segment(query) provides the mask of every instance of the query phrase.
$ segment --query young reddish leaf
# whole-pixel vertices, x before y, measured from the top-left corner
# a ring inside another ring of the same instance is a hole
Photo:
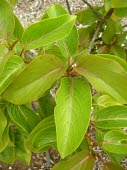
[[[22,43],[25,49],[35,49],[35,48],[50,44],[67,36],[70,32],[71,31],[75,21],[76,17],[77,16],[71,16],[67,14],[66,14],[56,18],[51,18],[43,20],[29,26],[24,32],[22,38]]]
[[[82,151],[69,158],[68,160],[59,162],[59,163],[55,165],[52,169],[53,170],[93,170],[94,164],[94,159],[92,155],[90,154],[88,150],[84,151]]]
[[[81,142],[86,132],[90,120],[91,106],[91,97],[90,88],[88,83],[85,79],[81,77],[77,77],[71,78],[65,77],[67,78],[62,78],[60,87],[56,95],[55,120],[56,124],[57,142],[58,149],[60,153],[62,158],[66,157],[67,156],[77,149]]]
[[[127,154],[127,135],[124,131],[120,130],[112,130],[108,132],[107,132],[104,137],[104,142],[102,144],[103,149],[107,151],[112,153],[123,154]]]
[[[113,97],[114,98],[119,102],[124,104],[127,103],[127,71],[115,60],[98,56],[99,55],[86,55],[84,56],[83,56],[78,59],[77,60],[76,67],[74,67],[74,70],[80,74],[84,76],[88,79],[95,89],[96,89],[101,92],[106,93]],[[127,64],[125,63],[124,63],[125,65]]]
[[[52,55],[47,55],[49,54],[41,56],[36,56],[29,65],[26,66],[15,79],[2,94],[2,98],[3,98],[12,103],[17,104],[24,104],[37,99],[43,96],[44,93],[53,85],[55,81],[61,77],[65,72],[66,68],[65,68],[60,60],[56,57]]]

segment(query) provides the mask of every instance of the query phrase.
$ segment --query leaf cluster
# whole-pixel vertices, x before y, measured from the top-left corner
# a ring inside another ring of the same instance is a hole
[[[7,163],[12,164],[18,159],[29,165],[32,152],[38,153],[47,151],[50,147],[54,147],[60,154],[62,160],[58,164],[53,167],[53,170],[87,169],[92,170],[96,159],[102,161],[104,170],[123,169],[119,164],[127,155],[127,135],[124,130],[127,126],[127,65],[126,60],[127,56],[126,39],[127,34],[123,29],[121,23],[122,18],[127,16],[127,2],[124,0],[104,0],[103,6],[99,7],[92,7],[88,2],[84,1],[89,7],[86,9],[79,11],[74,15],[70,15],[60,4],[55,4],[46,9],[40,20],[24,29],[18,18],[13,12],[13,8],[9,1],[4,0],[0,0],[0,37],[1,41],[0,46],[0,136],[0,160]],[[111,162],[104,162],[94,150],[95,146],[101,146],[111,159]],[[89,137],[89,129],[93,128],[95,132],[95,141]],[[30,55],[34,49],[36,55]],[[14,5],[17,1],[10,1]]]

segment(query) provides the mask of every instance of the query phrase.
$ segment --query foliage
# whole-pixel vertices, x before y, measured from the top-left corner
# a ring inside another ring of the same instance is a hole
[[[104,5],[100,7],[92,7],[88,2],[84,1],[89,7],[83,10],[77,11],[76,15],[71,15],[59,4],[55,4],[48,8],[39,21],[31,25],[24,29],[18,19],[13,12],[12,4],[16,4],[15,0],[12,1],[0,0],[0,37],[1,41],[0,48],[0,136],[0,161],[13,164],[15,160],[20,160],[28,164],[30,163],[31,152],[39,153],[47,151],[49,147],[53,147],[58,150],[62,159],[58,164],[53,167],[53,170],[62,169],[76,169],[93,169],[96,158],[103,162],[103,170],[110,169],[123,169],[119,164],[121,160],[127,156],[127,135],[124,130],[127,126],[127,65],[126,61],[127,55],[126,40],[127,32],[122,30],[121,19],[126,16],[127,4],[126,0],[104,0]],[[100,145],[108,155],[112,161],[107,163],[102,160],[98,154],[94,151],[94,147]],[[94,141],[89,136],[89,129],[93,128],[96,134],[96,138]],[[30,55],[31,50],[35,50],[37,54],[33,56]],[[58,88],[52,95],[52,91],[57,87]],[[78,25],[82,25],[81,29]]]

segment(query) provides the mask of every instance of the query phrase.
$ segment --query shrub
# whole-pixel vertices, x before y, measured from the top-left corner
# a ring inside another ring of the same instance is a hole
[[[32,152],[38,153],[47,151],[50,146],[55,147],[59,152],[62,160],[52,168],[55,170],[60,169],[86,169],[93,170],[95,159],[101,160],[103,164],[103,169],[123,169],[119,164],[127,154],[127,135],[124,129],[127,127],[127,70],[126,57],[127,51],[126,32],[124,32],[121,23],[121,19],[127,16],[127,2],[124,0],[104,0],[104,5],[100,7],[93,7],[87,2],[83,0],[90,8],[76,12],[76,15],[71,15],[59,4],[55,4],[49,7],[38,22],[30,25],[24,30],[20,22],[14,13],[11,4],[4,0],[0,0],[0,36],[1,40],[0,49],[0,92],[1,96],[0,101],[0,135],[1,139],[0,144],[0,160],[4,162],[13,164],[15,160],[20,160],[29,164]],[[94,150],[95,146],[101,146],[104,151],[108,154],[112,161],[110,162],[104,162]],[[88,127],[96,132],[94,141],[89,135]],[[38,54],[31,57],[30,51],[34,49]],[[53,87],[58,87],[54,94],[55,98],[51,95]]]

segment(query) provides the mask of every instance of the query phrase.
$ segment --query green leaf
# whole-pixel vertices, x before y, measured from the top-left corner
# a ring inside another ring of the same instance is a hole
[[[41,115],[42,119],[43,119],[49,116],[54,114],[55,101],[53,100],[53,96],[52,98],[49,90],[46,95],[38,100],[39,108],[39,114]]]
[[[59,162],[59,163],[55,165],[52,169],[53,170],[73,170],[71,169],[76,170],[93,170],[94,164],[94,159],[92,155],[90,154],[88,150],[84,151],[82,151],[69,158],[68,160]]]
[[[0,153],[0,159],[1,161],[6,163],[9,164],[14,164],[15,160],[15,146],[14,145],[10,140],[9,143],[7,147]]]
[[[122,8],[127,7],[127,1],[125,0],[111,0],[111,7],[114,8]]]
[[[97,105],[101,108],[107,107],[115,105],[122,105],[119,103],[114,99],[108,95],[103,95],[99,97],[98,97],[97,101]]]
[[[112,46],[111,46],[110,50],[110,54],[112,54],[121,58],[125,60],[126,61],[127,56],[124,48],[119,45],[114,45]]]
[[[9,135],[8,133],[9,129],[8,131],[8,126],[7,124],[6,128],[5,128],[3,133],[0,139],[0,153],[5,149],[8,144],[9,140]]]
[[[28,166],[30,164],[31,154],[31,152],[26,148],[25,143],[25,139],[23,133],[20,129],[16,129],[15,137],[15,141],[16,153],[16,159],[21,161],[27,164]]]
[[[112,44],[114,41],[116,33],[116,22],[111,19],[108,19],[107,22],[107,26],[102,35],[102,40],[103,38],[104,43],[108,44]]]
[[[107,154],[113,162],[118,163],[120,163],[127,155],[123,154],[119,154],[108,152],[106,152]]]
[[[107,13],[111,7],[111,0],[104,0],[104,6]]]
[[[125,106],[109,106],[111,107],[107,107],[103,109],[99,110],[93,115],[92,120],[95,126],[97,126],[99,128],[107,129],[122,128],[127,127],[127,107]]]
[[[1,64],[2,68],[0,66],[0,72],[1,70],[0,77],[0,94],[5,90],[17,75],[24,67],[25,65],[21,57],[14,55],[10,56],[12,55],[8,55],[8,57],[7,55],[5,59],[4,57],[2,62],[4,65]]]
[[[74,67],[74,70],[80,74],[86,77],[96,90],[100,91],[100,92],[108,94],[118,101],[119,102],[124,104],[127,103],[127,72],[119,63],[112,59],[101,57],[97,55],[87,55],[83,56],[78,59],[77,60],[76,67]],[[123,65],[125,64],[126,66],[125,62]]]
[[[13,9],[11,5],[6,1],[4,0],[0,0],[0,37],[3,37],[7,39],[9,37],[13,34],[14,29],[15,25],[15,21],[13,13]]]
[[[57,45],[53,45],[50,49],[46,51],[46,54],[51,54],[57,56],[62,62],[64,66],[68,66],[68,59],[65,58],[62,54],[59,47]]]
[[[76,26],[73,26],[73,27],[70,33],[67,37],[63,39],[58,42],[59,46],[60,49],[64,57],[66,58],[70,57],[76,53],[78,46],[78,34]]]
[[[102,57],[105,58],[112,59],[119,63],[126,71],[127,73],[127,65],[126,61],[125,61],[122,59],[116,56],[108,54],[97,54],[97,55]]]
[[[33,100],[35,100],[43,96],[44,93],[53,85],[55,81],[61,77],[65,72],[66,68],[65,69],[61,61],[56,57],[52,55],[47,55],[49,54],[41,56],[36,56],[28,66],[24,68],[24,69],[16,78],[4,92],[1,97],[12,103],[17,104],[22,104],[27,103]]]
[[[0,44],[0,63],[4,57],[8,52],[7,46],[6,48],[4,45]]]
[[[0,100],[0,110],[2,110],[7,106],[7,102],[1,99]]]
[[[21,39],[22,35],[24,31],[23,27],[16,15],[14,15],[15,19],[15,26],[13,34],[15,38],[20,39]]]
[[[28,148],[32,151],[38,153],[47,151],[48,148],[52,146],[56,148],[56,134],[54,118],[53,116],[49,116],[49,117],[41,121],[29,135],[27,139],[25,145],[26,143],[27,148]]]
[[[67,78],[62,78],[60,87],[56,94],[55,120],[56,124],[57,142],[58,149],[60,153],[62,158],[66,157],[67,156],[77,149],[85,135],[90,120],[91,104],[91,97],[90,88],[87,81],[83,78],[81,77],[77,77],[71,78],[65,77]]]
[[[120,154],[127,154],[127,135],[124,131],[120,130],[112,130],[108,132],[107,132],[105,136],[104,137],[104,142],[102,144],[103,149],[109,152]]]
[[[74,24],[74,22],[76,18],[76,16],[71,16],[67,14],[66,14],[56,18],[51,18],[40,21],[34,24],[33,24],[27,28],[24,32],[21,40],[23,45],[25,49],[34,49],[38,47],[50,44],[67,36],[70,32]]]
[[[111,162],[107,162],[105,166],[104,164],[103,170],[110,170],[108,169],[113,170],[126,170],[118,164]]]
[[[77,16],[77,21],[81,24],[86,25],[90,25],[98,19],[98,18],[94,12],[92,12],[94,11],[89,8],[86,8],[88,9],[78,11]],[[99,9],[97,7],[94,9]]]
[[[27,107],[24,105],[20,106],[11,104],[10,102],[7,107],[8,113],[12,121],[17,125],[27,132],[30,133],[32,129],[34,129],[36,126],[40,121],[39,117],[38,116],[35,112],[31,110]]]
[[[67,12],[60,4],[53,4],[53,5],[49,7],[46,11],[48,15],[50,18],[54,18],[68,13]]]
[[[7,120],[5,116],[4,115],[0,109],[0,138],[1,138],[3,133],[5,129],[7,124]]]
[[[99,129],[97,128],[95,133],[96,137],[96,140],[99,142],[103,142],[104,140],[104,136],[106,133],[106,132],[110,131],[106,129]]]
[[[127,17],[127,8],[117,8],[114,10],[114,14],[119,17],[121,18],[126,17]]]

